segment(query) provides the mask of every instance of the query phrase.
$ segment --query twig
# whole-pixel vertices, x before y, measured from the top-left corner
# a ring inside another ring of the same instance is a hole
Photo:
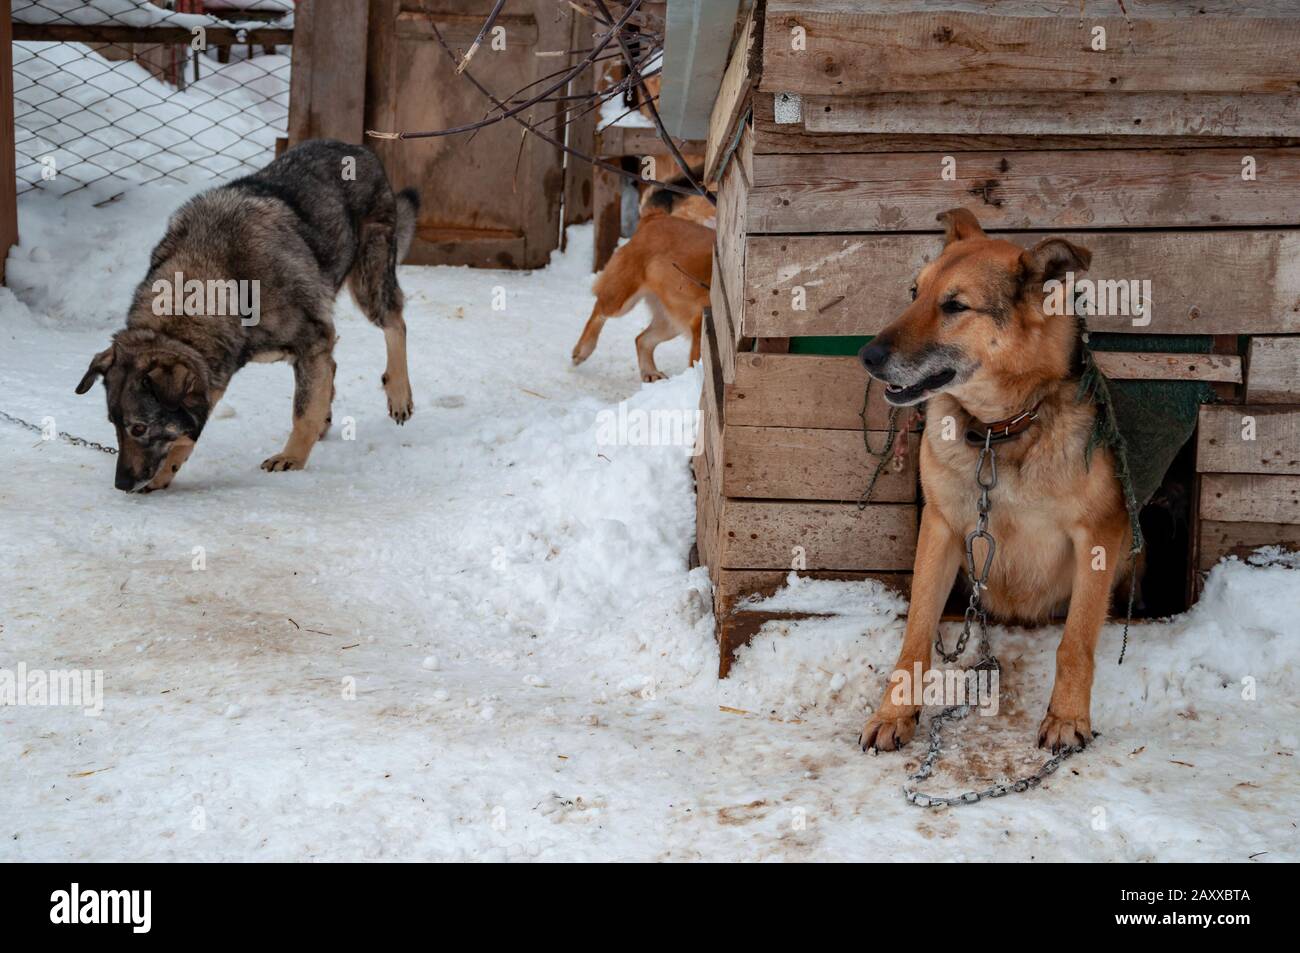
[[[477,51],[486,35],[491,29],[505,4],[506,0],[497,0],[486,21],[468,50],[455,69],[455,75],[461,75]]]

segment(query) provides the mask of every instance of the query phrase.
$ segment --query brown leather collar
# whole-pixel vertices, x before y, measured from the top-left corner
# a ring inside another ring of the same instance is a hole
[[[1038,419],[1041,401],[1031,409],[1020,413],[1012,417],[990,423],[986,423],[973,419],[966,431],[965,438],[967,443],[974,446],[984,446],[986,442],[995,443],[1015,439]]]

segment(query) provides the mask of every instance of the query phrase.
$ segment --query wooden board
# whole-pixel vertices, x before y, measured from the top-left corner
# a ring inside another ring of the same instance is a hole
[[[1202,519],[1231,522],[1300,523],[1300,476],[1204,473],[1201,477],[1200,515]]]
[[[782,571],[722,569],[715,583],[715,613],[719,652],[719,678],[727,678],[737,650],[747,645],[766,623],[829,615],[833,613],[782,612],[748,609],[738,604],[749,598],[771,595],[786,585],[790,573]],[[829,579],[848,581],[876,580],[905,595],[910,591],[911,573],[828,572],[800,572],[800,578]]]
[[[624,177],[613,171],[602,167],[593,167],[592,176],[594,233],[593,246],[593,272],[598,273],[603,269],[617,248],[621,237],[622,221],[622,192]]]
[[[1092,330],[1125,333],[1205,334],[1300,331],[1300,231],[1212,231],[1176,232],[1054,232],[1092,251],[1092,269],[1080,279],[1150,281],[1150,324],[1138,325],[1126,315],[1099,315],[1088,318]],[[938,256],[943,247],[940,235],[856,235],[752,236],[745,242],[745,291],[740,297],[741,333],[749,337],[875,334],[907,309],[911,282],[924,263]],[[1017,244],[1030,245],[1041,235],[1007,234]],[[794,288],[802,288],[805,310],[795,311]]]
[[[596,154],[603,157],[612,157],[656,155],[667,155],[668,151],[660,138],[656,129],[639,126],[608,126],[596,132]],[[705,149],[704,141],[674,138],[674,143],[684,156],[702,154]],[[675,175],[676,167],[670,163],[669,167]]]
[[[879,459],[866,454],[861,431],[734,426],[726,427],[723,436],[725,444],[722,491],[726,497],[857,502],[868,486]],[[909,448],[900,471],[887,462],[873,490],[870,503],[900,503],[916,501],[918,486],[917,468],[919,434],[902,434],[898,439],[907,439]],[[869,433],[872,448],[883,448],[888,435],[882,431]]]
[[[719,500],[709,461],[708,449],[706,445],[706,452],[696,457],[693,463],[696,480],[697,507],[696,546],[699,563],[707,568],[711,579],[716,580],[719,567],[718,556],[718,536],[719,530],[717,513]]]
[[[1300,408],[1288,408],[1241,405],[1205,405],[1200,410],[1197,434],[1197,470],[1204,472],[1220,473],[1300,475]]]
[[[347,0],[302,0],[296,8],[293,38],[293,67],[290,78],[290,103],[287,129],[290,146],[315,138],[332,138],[351,143],[363,143],[366,93],[368,4]]]
[[[8,5],[0,13],[0,285],[4,282],[5,262],[10,247],[18,242],[18,230],[16,200],[16,173],[13,81],[12,58],[11,12]]]
[[[1300,403],[1300,337],[1252,337],[1249,346],[1245,398],[1248,403]],[[1300,315],[1300,298],[1297,298],[1288,316],[1294,318]],[[1288,327],[1280,330],[1292,330]]]
[[[863,400],[868,378],[856,357],[795,354],[767,354],[748,352],[737,355],[734,382],[723,388],[724,417],[729,426],[772,427],[849,430],[861,433]],[[1218,355],[1096,352],[1100,367],[1109,375],[1122,379],[1230,381],[1239,377],[1239,359]],[[883,388],[872,387],[867,410],[868,428],[875,431],[887,428],[891,407],[883,400]]]
[[[744,353],[737,356],[735,382],[724,390],[724,418],[729,426],[781,427],[854,430],[860,434],[863,425],[861,414],[867,381],[866,373],[855,357],[837,357]],[[883,398],[883,388],[876,386],[871,389],[867,412],[867,427],[872,430],[887,429],[891,410]]]
[[[564,168],[563,233],[561,243],[561,251],[567,246],[568,227],[592,220],[594,207],[593,164],[567,152],[563,158]],[[596,128],[599,118],[599,109],[570,117],[566,127],[565,141],[568,146],[587,155],[596,156]],[[567,91],[569,95],[578,96],[590,94],[594,89],[597,70],[589,67],[570,82]],[[573,50],[583,49],[590,34],[590,25],[586,17],[572,17],[569,48]],[[574,52],[567,58],[568,66],[576,66],[583,54]]]
[[[1243,559],[1256,549],[1266,546],[1279,546],[1291,550],[1300,550],[1300,524],[1230,522],[1203,520],[1200,525],[1198,568],[1203,571],[1209,570],[1222,558],[1230,554]]]
[[[765,570],[723,569],[715,586],[715,594],[723,611],[744,611],[744,604],[748,599],[769,597],[785,587],[790,575],[790,570]],[[872,580],[881,582],[905,596],[909,593],[912,576],[911,572],[799,571],[796,575],[802,579],[817,579],[843,581],[861,581]],[[828,611],[833,611],[833,607],[828,606]]]
[[[1274,136],[1252,137],[1123,135],[1053,135],[869,133],[820,133],[807,130],[807,110],[803,122],[777,125],[774,120],[774,94],[755,90],[751,95],[755,152],[761,154],[915,152],[939,152],[943,154],[996,150],[1027,151],[1037,150],[1100,149],[1268,148],[1300,145],[1300,138]]]
[[[1241,358],[1235,355],[1137,352],[1114,352],[1094,351],[1094,357],[1098,366],[1107,377],[1119,380],[1169,380],[1202,381],[1220,384],[1236,384],[1242,381]]]
[[[717,261],[717,250],[715,246],[713,270],[714,278],[711,283],[710,292],[710,305],[706,312],[705,320],[712,325],[715,335],[715,346],[718,354],[721,378],[724,382],[729,383],[734,380],[736,361],[736,341]]]
[[[806,155],[754,155],[754,176],[748,202],[748,232],[803,233],[837,231],[936,231],[935,214],[958,205],[972,210],[986,229],[1072,229],[1241,226],[1280,227],[1300,224],[1300,149],[1262,149],[1252,152],[1255,180],[1244,181],[1241,150],[1199,149],[1195,150],[1024,152],[974,152],[955,157],[954,179],[947,181],[941,176],[946,157],[938,153]]]
[[[702,424],[708,437],[707,446],[713,474],[721,474],[723,470],[722,454],[724,449],[722,396],[724,389],[715,337],[712,329],[707,322],[701,333],[701,360],[704,376],[701,399],[703,412]]]
[[[736,141],[738,123],[747,105],[751,86],[757,81],[756,70],[751,68],[752,48],[755,35],[755,7],[751,6],[724,74],[711,114],[704,170],[704,181],[711,182],[715,180]]]
[[[723,498],[720,518],[721,562],[722,568],[790,569],[799,558],[809,570],[910,570],[914,558],[918,514],[915,505],[899,504],[871,505],[862,510],[854,503],[826,503],[735,500]]]
[[[859,97],[809,96],[803,100],[804,129],[813,133],[982,135],[1235,136],[1247,137],[1300,136],[1300,97],[1288,94],[1042,92],[1037,91],[885,93]]]
[[[1028,90],[1292,92],[1300,75],[1294,51],[1300,47],[1300,21],[1285,0],[1260,4],[1148,2],[1100,7],[1079,4],[1077,0],[923,3],[822,0],[772,0],[766,5],[761,90],[816,94],[850,94],[929,90]],[[806,30],[806,50],[791,42],[795,28]],[[1094,29],[1105,29],[1105,49],[1093,49]]]
[[[738,344],[741,336],[739,322],[741,313],[740,298],[744,286],[747,195],[750,187],[741,163],[731,163],[726,170],[718,193],[715,254],[714,283],[719,283],[728,305],[728,322],[731,328],[734,341]]]

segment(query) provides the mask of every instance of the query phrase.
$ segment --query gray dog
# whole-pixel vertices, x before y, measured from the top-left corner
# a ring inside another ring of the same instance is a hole
[[[148,274],[135,292],[124,330],[115,333],[111,346],[94,357],[75,391],[82,395],[103,375],[109,415],[119,438],[115,487],[132,493],[166,488],[190,454],[208,417],[236,371],[250,361],[289,361],[295,374],[292,431],[283,450],[261,463],[266,471],[303,469],[315,443],[329,428],[333,395],[334,301],[345,280],[360,309],[385,333],[388,363],[382,378],[390,416],[401,425],[412,413],[402,296],[394,269],[410,249],[420,199],[413,188],[394,194],[379,159],[366,147],[319,139],[298,145],[255,174],[195,196],[174,214],[163,239],[152,252]]]

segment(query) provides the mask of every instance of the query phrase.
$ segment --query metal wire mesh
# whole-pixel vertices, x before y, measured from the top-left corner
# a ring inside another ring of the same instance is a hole
[[[14,31],[15,144],[18,193],[40,188],[63,194],[106,180],[125,186],[166,178],[187,182],[229,179],[255,170],[273,158],[276,139],[286,134],[290,82],[293,0],[12,0]]]

